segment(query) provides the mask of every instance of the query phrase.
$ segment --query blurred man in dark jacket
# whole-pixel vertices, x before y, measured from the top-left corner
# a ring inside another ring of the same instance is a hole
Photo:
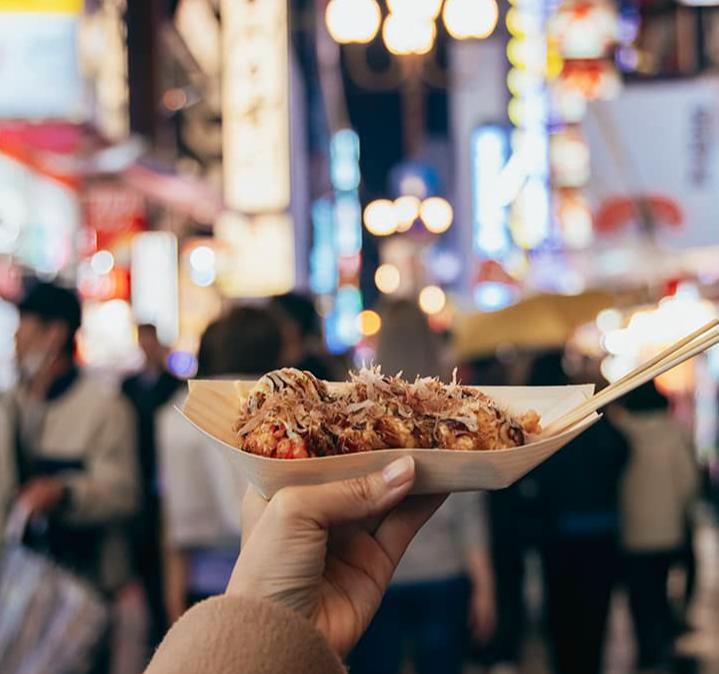
[[[558,452],[532,473],[537,482],[539,490],[537,502],[541,508],[542,530],[541,553],[545,580],[546,604],[550,642],[556,674],[600,674],[601,663],[612,590],[617,579],[619,562],[619,503],[620,481],[628,458],[629,448],[624,436],[604,418]],[[569,383],[562,369],[560,353],[551,353],[537,358],[530,379],[530,385],[561,385]]]
[[[157,484],[157,470],[155,424],[157,411],[169,401],[182,383],[167,370],[168,349],[158,340],[156,326],[149,324],[138,326],[138,342],[145,355],[145,364],[140,372],[124,380],[122,384],[122,392],[134,409],[137,422],[138,461],[141,473],[141,508],[134,532],[134,554],[136,567],[143,583],[151,619],[150,644],[151,649],[158,644],[168,626],[164,606],[161,557],[160,550],[160,511]]]

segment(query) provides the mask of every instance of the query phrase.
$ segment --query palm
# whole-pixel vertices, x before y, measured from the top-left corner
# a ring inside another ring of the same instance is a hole
[[[416,532],[443,501],[443,496],[411,497],[398,504],[404,494],[395,493],[392,500],[384,503],[370,491],[363,512],[356,512],[356,489],[341,490],[345,483],[335,483],[314,488],[292,488],[282,491],[269,503],[251,489],[246,496],[243,511],[243,548],[228,586],[228,593],[274,600],[309,618],[338,654],[345,656],[354,646],[374,615],[399,559]],[[303,494],[312,494],[312,490],[327,491],[327,507],[335,510],[331,516],[313,516]]]
[[[320,583],[316,606],[313,612],[314,624],[325,636],[333,648],[341,655],[345,656],[357,641],[368,625],[379,605],[394,568],[394,564],[388,554],[371,534],[359,527],[352,526],[331,537],[324,570]]]

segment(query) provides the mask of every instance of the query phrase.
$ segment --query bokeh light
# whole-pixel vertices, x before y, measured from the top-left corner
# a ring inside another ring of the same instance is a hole
[[[593,216],[590,208],[583,198],[578,196],[574,198],[567,198],[560,201],[559,212],[559,223],[564,241],[569,247],[577,249],[589,247],[594,238]]]
[[[327,6],[325,13],[325,20],[328,31],[335,41],[342,44],[355,43],[368,43],[375,37],[379,29],[381,18],[381,11],[375,0],[331,0]]]
[[[376,271],[374,278],[376,286],[382,293],[389,294],[396,292],[401,284],[401,277],[399,269],[393,264],[386,263],[379,266]]]
[[[420,55],[428,53],[433,47],[436,34],[436,25],[431,19],[416,19],[412,17],[407,18],[400,14],[390,14],[385,20],[382,31],[382,35],[387,49],[392,53],[398,55],[416,54]]]
[[[189,261],[191,266],[194,271],[203,272],[214,270],[216,261],[216,256],[214,251],[207,246],[198,246],[190,252]]]
[[[90,262],[91,268],[95,274],[102,275],[108,274],[113,269],[115,262],[113,254],[106,250],[101,250],[93,255]]]
[[[444,291],[439,286],[431,285],[423,288],[420,292],[418,302],[421,310],[427,314],[431,315],[440,312],[445,307],[446,301],[446,296]]]
[[[376,236],[387,236],[393,234],[397,229],[397,224],[396,214],[393,202],[387,199],[378,199],[369,203],[365,209],[363,218],[365,226],[370,233]]]
[[[450,35],[457,40],[471,39],[481,39],[489,37],[497,26],[499,11],[496,0],[446,0],[443,12],[443,21]]]
[[[357,315],[359,332],[366,337],[372,336],[378,333],[381,328],[382,322],[381,318],[378,313],[372,310],[364,310]]]
[[[397,232],[403,232],[408,231],[419,216],[421,202],[417,197],[409,195],[398,197],[394,202],[395,214],[397,225]]]
[[[430,197],[422,202],[420,209],[420,216],[427,230],[432,233],[439,234],[448,230],[452,223],[453,219],[453,211],[452,207],[448,201],[440,197]]]
[[[389,12],[403,15],[417,19],[435,19],[439,14],[442,4],[442,0],[387,0],[387,5]]]
[[[618,329],[623,325],[623,317],[621,311],[611,308],[600,311],[597,315],[596,321],[597,328],[604,333]]]

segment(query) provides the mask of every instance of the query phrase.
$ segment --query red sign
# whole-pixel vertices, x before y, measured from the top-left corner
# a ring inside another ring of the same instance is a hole
[[[86,227],[95,233],[95,245],[98,250],[115,248],[129,242],[133,235],[146,229],[144,198],[135,190],[122,184],[111,182],[89,184],[83,195],[83,203]]]

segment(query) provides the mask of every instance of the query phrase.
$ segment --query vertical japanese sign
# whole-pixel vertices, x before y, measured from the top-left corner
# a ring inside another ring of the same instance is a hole
[[[280,212],[288,209],[290,197],[289,91],[288,25],[287,0],[224,0],[222,4],[223,48],[223,140],[225,200],[230,207],[246,214]]]
[[[223,35],[223,157],[225,202],[235,212],[226,214],[216,223],[215,234],[229,252],[218,279],[226,294],[236,297],[263,296],[288,292],[295,284],[293,222],[286,212],[290,204],[289,71],[288,21],[287,0],[223,0],[221,7]]]

